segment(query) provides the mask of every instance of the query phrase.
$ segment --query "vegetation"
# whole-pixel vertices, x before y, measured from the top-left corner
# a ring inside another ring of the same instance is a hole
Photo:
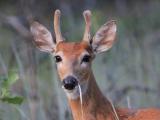
[[[82,14],[83,10],[88,9],[92,10],[92,36],[99,27],[107,21],[111,19],[117,20],[118,30],[117,40],[112,49],[106,53],[97,56],[93,63],[94,74],[103,93],[111,99],[115,105],[125,107],[137,108],[153,106],[154,107],[160,107],[159,101],[160,97],[159,93],[160,89],[160,53],[160,16],[159,12],[160,8],[160,0],[145,0],[140,1],[132,0],[129,1],[125,0],[76,0],[59,0],[61,1],[49,0],[45,1],[41,0],[1,0],[0,3],[0,79],[0,120],[71,120],[71,114],[66,97],[60,86],[57,75],[54,61],[51,54],[43,53],[36,49],[32,41],[34,39],[30,36],[29,25],[31,21],[36,20],[45,25],[52,32],[54,38],[53,23],[53,11],[58,8],[62,10],[62,24],[61,24],[63,36],[69,41],[77,41],[82,39],[84,28],[84,20]],[[17,70],[17,72],[9,73],[13,70]]]
[[[21,104],[23,102],[23,98],[18,96],[14,96],[10,93],[10,89],[11,85],[15,83],[18,79],[18,75],[15,73],[10,73],[8,77],[9,78],[1,77],[0,78],[0,94],[1,92],[0,97],[0,101],[5,102],[7,102],[13,104]]]

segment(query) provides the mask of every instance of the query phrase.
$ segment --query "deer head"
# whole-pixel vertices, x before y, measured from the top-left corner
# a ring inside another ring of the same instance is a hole
[[[112,46],[114,42],[116,35],[116,22],[113,20],[106,23],[102,26],[100,28],[92,38],[90,34],[91,24],[91,12],[88,10],[84,11],[83,15],[86,23],[85,30],[83,38],[80,42],[74,43],[76,42],[67,42],[63,39],[60,28],[60,18],[61,14],[60,10],[56,10],[54,16],[54,28],[56,40],[53,42],[52,36],[48,29],[39,23],[34,21],[31,25],[31,32],[34,38],[34,41],[37,47],[41,50],[53,54],[56,63],[59,76],[62,83],[62,86],[70,99],[75,99],[79,96],[78,89],[78,84],[81,86],[82,90],[82,94],[84,94],[87,89],[88,85],[88,81],[91,73],[92,72],[91,67],[91,63],[94,58],[96,54],[109,50]]]

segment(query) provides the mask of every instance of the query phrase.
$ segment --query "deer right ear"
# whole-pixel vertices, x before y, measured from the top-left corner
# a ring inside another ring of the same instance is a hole
[[[33,22],[31,25],[30,29],[32,34],[34,38],[34,43],[35,41],[36,47],[37,47],[42,51],[49,52],[53,52],[55,47],[55,43],[53,41],[52,36],[48,29],[39,23],[37,22]]]
[[[92,46],[93,50],[95,53],[99,53],[109,50],[112,46],[115,40],[116,34],[116,22],[113,20],[112,20],[108,22],[101,27],[97,32],[93,38],[92,42]]]

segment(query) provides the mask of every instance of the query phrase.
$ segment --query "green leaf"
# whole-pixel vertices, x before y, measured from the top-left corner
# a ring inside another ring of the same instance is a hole
[[[12,104],[16,104],[20,105],[23,101],[23,97],[19,96],[12,96],[11,92],[10,91],[11,84],[12,86],[19,78],[18,74],[14,71],[15,72],[11,71],[8,75],[8,78],[4,77],[5,76],[0,76],[0,101],[5,102]]]
[[[7,102],[13,104],[18,104],[18,105],[22,104],[23,100],[24,100],[23,97],[18,96],[12,97],[6,96],[8,97],[1,98],[1,99],[3,102]]]
[[[19,78],[18,74],[15,72],[10,72],[8,76],[8,85],[10,86],[16,82]]]
[[[1,88],[1,93],[0,97],[2,97],[2,98],[6,96],[9,96],[10,94],[9,90],[5,88]]]
[[[18,74],[17,73],[12,71],[12,72],[9,73],[8,78],[2,77],[1,78],[1,87],[8,89],[6,88],[8,88],[16,82],[19,78]]]
[[[8,78],[4,78],[6,79],[3,79],[1,83],[1,87],[6,88],[8,88]]]

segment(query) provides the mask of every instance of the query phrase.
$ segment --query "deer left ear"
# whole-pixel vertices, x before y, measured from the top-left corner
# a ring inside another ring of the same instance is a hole
[[[37,47],[42,51],[49,52],[53,52],[55,47],[55,43],[53,41],[52,36],[48,29],[41,24],[37,22],[33,22],[31,25],[30,31],[31,29],[31,34],[32,34],[34,38],[34,43],[36,44],[36,48]]]
[[[110,21],[103,25],[97,32],[93,38],[92,42],[91,42],[93,50],[95,53],[99,53],[109,50],[112,46],[115,40],[116,34],[116,23],[113,19],[112,21]]]

